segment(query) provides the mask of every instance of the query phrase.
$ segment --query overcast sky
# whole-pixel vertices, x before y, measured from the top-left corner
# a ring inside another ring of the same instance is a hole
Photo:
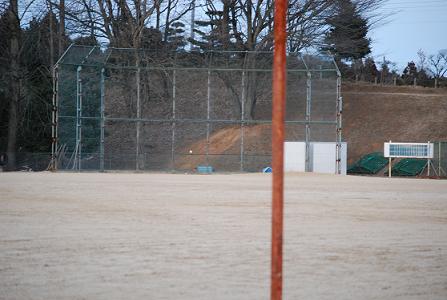
[[[388,61],[389,60],[397,63],[400,69],[412,60],[417,61],[417,50],[422,49],[428,54],[434,54],[443,49],[447,49],[447,0],[389,0],[383,7],[384,13],[393,13],[388,19],[387,23],[374,29],[369,33],[373,41],[372,54],[376,61],[381,61],[384,55]]]

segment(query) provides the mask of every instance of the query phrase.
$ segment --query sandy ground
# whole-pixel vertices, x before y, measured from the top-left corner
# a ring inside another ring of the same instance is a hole
[[[269,292],[270,232],[270,174],[203,175],[141,174],[0,173],[0,299],[268,299]],[[447,299],[447,181],[288,174],[286,179],[285,262],[284,299]]]

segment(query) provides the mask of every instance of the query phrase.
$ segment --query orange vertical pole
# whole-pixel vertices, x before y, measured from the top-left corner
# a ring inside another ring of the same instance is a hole
[[[283,224],[283,197],[284,175],[284,124],[286,89],[286,22],[287,0],[276,0],[274,10],[274,48],[273,71],[273,95],[272,118],[272,170],[273,174],[272,191],[272,230],[271,253],[271,300],[282,300],[282,274]]]

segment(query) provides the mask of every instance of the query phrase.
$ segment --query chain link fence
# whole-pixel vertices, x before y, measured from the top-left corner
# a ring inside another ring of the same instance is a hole
[[[82,170],[193,171],[200,165],[211,166],[217,171],[259,171],[271,164],[271,126],[272,72],[273,52],[199,51],[157,51],[93,47],[71,45],[55,66],[53,129],[53,169]],[[287,66],[286,140],[294,141],[341,143],[341,119],[340,74],[332,57],[310,55],[288,54]]]
[[[435,175],[439,176],[444,178],[447,177],[447,142],[443,142],[439,141],[440,142],[434,142],[434,147],[432,165],[433,166]]]
[[[52,153],[48,152],[15,152],[14,155],[15,155],[16,165],[15,171],[46,171],[51,163],[52,157]],[[9,158],[6,153],[0,153],[0,172],[6,170],[6,164]]]

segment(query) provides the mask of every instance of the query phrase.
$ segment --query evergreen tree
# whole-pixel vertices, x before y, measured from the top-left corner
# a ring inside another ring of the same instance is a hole
[[[393,76],[391,72],[391,68],[393,64],[391,61],[385,60],[385,57],[383,61],[381,64],[380,76],[380,80],[381,84],[387,83],[391,83],[393,79]]]
[[[365,60],[364,79],[369,82],[374,82],[375,78],[377,78],[378,74],[379,73],[374,60],[372,57],[367,57]]]
[[[234,35],[230,29],[230,13],[231,5],[236,5],[227,1],[223,1],[222,10],[207,10],[205,14],[207,16],[206,20],[194,21],[197,27],[193,30],[198,38],[199,39],[189,40],[194,46],[204,50],[233,50],[238,49],[234,39]]]
[[[342,59],[354,60],[363,58],[371,52],[370,44],[371,42],[367,36],[368,30],[368,24],[366,19],[361,16],[355,3],[350,0],[338,0],[335,6],[335,12],[333,16],[326,19],[327,23],[330,27],[324,39],[324,45],[321,50],[329,51],[337,56],[337,58]]]
[[[73,40],[73,43],[77,45],[92,46],[99,46],[99,44],[95,36],[81,36],[79,37],[78,37]]]
[[[415,61],[412,61],[408,63],[406,68],[404,70],[402,76],[402,78],[405,84],[409,85],[413,84],[414,80],[414,78],[417,78],[418,72],[416,65],[414,62]]]
[[[177,21],[173,23],[172,22],[171,27],[170,27],[166,29],[167,31],[167,38],[166,42],[168,43],[169,47],[175,50],[181,50],[185,48],[186,42],[184,34],[185,34],[185,25],[183,22]]]

